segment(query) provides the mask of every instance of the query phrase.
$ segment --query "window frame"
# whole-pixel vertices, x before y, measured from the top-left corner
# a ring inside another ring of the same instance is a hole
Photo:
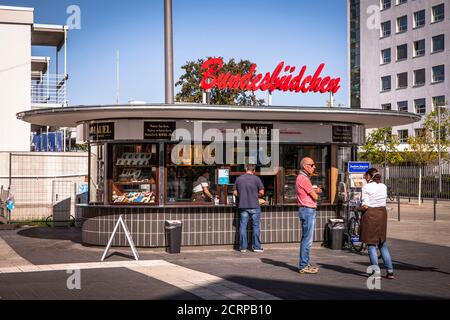
[[[414,21],[413,28],[420,28],[425,26],[426,24],[426,10],[424,9],[420,10],[419,10],[413,13],[413,19]],[[423,12],[423,19],[419,20],[417,19],[417,15]],[[423,20],[423,23],[419,25],[418,22]]]
[[[445,34],[438,34],[440,35],[433,36],[431,39],[431,53],[436,53],[445,51]],[[442,49],[436,50],[434,49],[435,45],[434,46],[436,37],[442,37],[442,45],[443,43]]]
[[[399,45],[396,46],[396,60],[397,62],[407,60],[408,58],[408,44],[406,43]],[[404,47],[406,48],[405,51],[405,57],[403,58],[399,58],[399,49]]]
[[[413,57],[421,57],[425,55],[426,51],[426,43],[425,39],[421,39],[413,42]],[[420,54],[416,53],[420,50],[416,50],[416,44],[420,44],[418,43],[423,43],[423,53]]]
[[[424,86],[426,83],[426,69],[424,68],[419,69],[413,70],[413,86],[417,87],[420,86]],[[417,83],[417,77],[416,73],[420,71],[423,72],[424,81],[420,83]]]
[[[397,73],[397,89],[404,89],[408,87],[408,72],[400,72],[402,73]],[[399,82],[400,76],[404,76],[402,75],[406,75],[406,85],[404,86],[400,86],[400,80]]]
[[[445,4],[443,3],[436,5],[431,8],[431,19],[432,23],[437,23],[443,21],[444,21],[445,17]],[[441,6],[442,6],[443,8],[442,12],[442,16],[437,16],[441,19],[436,19],[435,13],[435,9]]]
[[[404,101],[398,101],[397,104],[397,111],[404,112],[408,112],[409,110],[408,101],[406,100],[402,100]],[[405,103],[406,105],[406,110],[400,110],[403,109],[403,105],[401,108],[400,105],[401,103]]]
[[[386,75],[388,76],[382,76],[381,79],[381,92],[386,92],[392,90],[392,79],[390,75]],[[383,84],[383,79],[389,79],[389,88],[384,89],[383,86],[384,82]]]
[[[426,113],[426,98],[417,98],[419,99],[414,99],[414,113],[421,115],[427,114]],[[423,112],[418,112],[418,107],[423,108]],[[423,101],[423,106],[422,104],[418,104],[419,101]]]
[[[408,31],[408,16],[406,15],[402,15],[404,16],[397,17],[396,22],[396,33],[403,33]],[[402,26],[400,23],[400,19],[405,19],[405,26]]]
[[[431,83],[437,83],[444,82],[445,80],[445,65],[443,64],[441,65],[434,66],[430,69],[432,69],[431,79]],[[442,79],[435,79],[435,68],[440,68],[438,67],[442,67]]]

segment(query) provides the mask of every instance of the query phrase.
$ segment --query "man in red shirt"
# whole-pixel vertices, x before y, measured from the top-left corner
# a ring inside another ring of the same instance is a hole
[[[302,238],[300,248],[300,252],[299,273],[302,274],[306,273],[310,274],[314,274],[318,272],[318,268],[313,266],[309,262],[310,249],[312,245],[316,215],[317,201],[322,190],[316,186],[312,186],[310,178],[315,169],[315,164],[312,158],[306,157],[301,160],[300,165],[301,171],[297,177],[296,182],[297,201],[299,206],[299,217],[302,227]]]

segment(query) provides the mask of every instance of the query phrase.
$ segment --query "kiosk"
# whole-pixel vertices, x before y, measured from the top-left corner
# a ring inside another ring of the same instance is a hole
[[[295,180],[299,170],[299,162],[305,155],[313,158],[317,166],[313,182],[324,190],[319,201],[314,241],[322,241],[328,220],[338,215],[337,188],[349,161],[356,160],[357,147],[364,143],[364,129],[407,124],[420,120],[415,114],[383,110],[339,108],[264,106],[230,106],[195,104],[147,104],[141,105],[87,106],[32,110],[19,113],[18,118],[33,124],[64,127],[77,127],[77,139],[89,144],[89,203],[78,205],[82,218],[82,242],[91,245],[106,245],[115,223],[121,214],[126,223],[137,247],[165,247],[165,220],[180,220],[183,224],[182,245],[226,245],[238,243],[239,215],[234,203],[232,188],[237,177],[244,173],[244,164],[236,159],[240,153],[244,155],[244,163],[257,163],[257,173],[265,184],[266,192],[261,217],[261,239],[263,243],[299,242],[302,236],[297,211],[295,188]],[[210,202],[192,201],[193,182],[205,172],[209,173],[209,189],[214,197]],[[238,138],[230,145],[228,133],[252,133],[259,139],[256,153]],[[112,242],[115,247],[127,245],[125,235],[119,232]],[[265,155],[271,159],[270,163],[264,162],[258,146],[266,141]]]

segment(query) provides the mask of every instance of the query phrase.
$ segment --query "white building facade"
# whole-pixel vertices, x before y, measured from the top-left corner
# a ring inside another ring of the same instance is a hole
[[[349,25],[349,45],[350,83],[349,106],[353,108],[374,108],[412,112],[423,115],[432,111],[435,106],[445,105],[450,97],[450,0],[348,0]],[[408,136],[420,135],[423,120],[410,125],[393,127],[391,132],[398,135],[402,144],[401,149],[405,148]]]
[[[46,107],[64,107],[67,103],[67,56],[66,51],[67,27],[63,25],[34,24],[34,8],[0,6],[0,151],[64,151],[66,143],[66,130],[62,131],[58,128],[46,128],[31,126],[16,118],[17,113],[26,110]],[[50,57],[32,57],[32,46],[43,46],[55,48],[54,71],[50,73]],[[39,139],[39,145],[35,144]]]

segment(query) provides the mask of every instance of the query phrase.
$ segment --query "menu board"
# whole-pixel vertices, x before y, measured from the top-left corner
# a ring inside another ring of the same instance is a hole
[[[144,124],[144,139],[163,139],[170,140],[171,138],[172,133],[175,131],[176,127],[176,123],[175,121],[167,122],[153,122],[145,121]]]
[[[335,142],[353,142],[352,126],[333,126],[332,129],[332,141]]]

